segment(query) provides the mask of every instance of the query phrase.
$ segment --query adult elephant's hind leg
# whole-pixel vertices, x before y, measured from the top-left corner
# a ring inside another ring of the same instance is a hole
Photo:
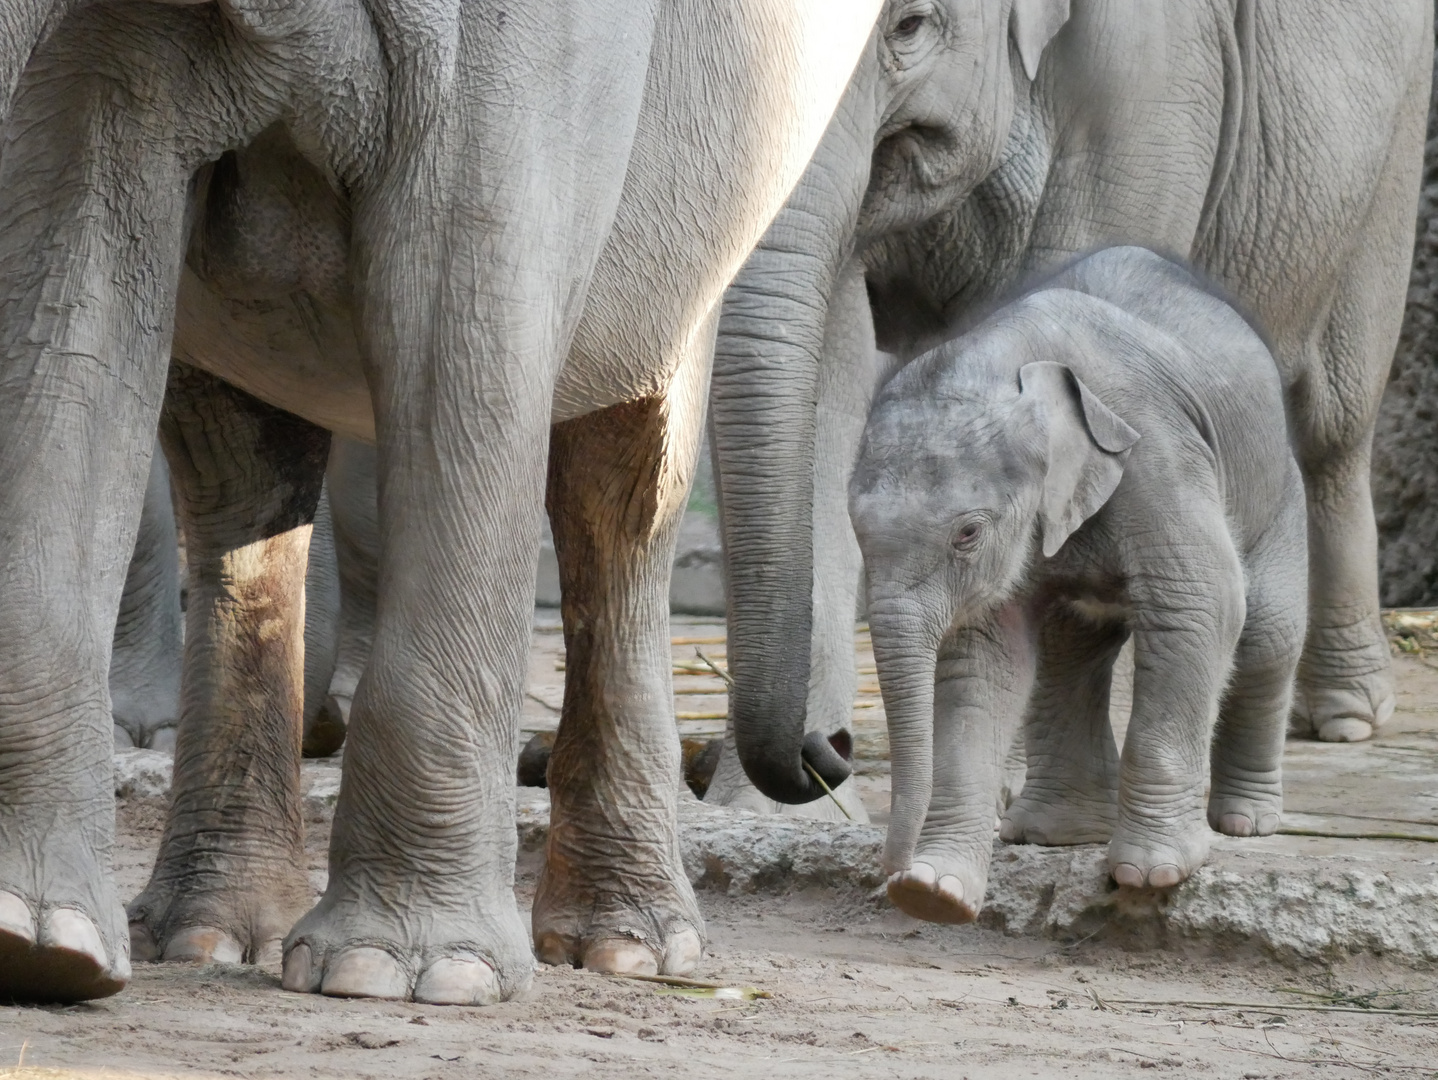
[[[182,620],[176,532],[169,473],[162,451],[153,453],[135,548],[128,569],[122,601],[116,623],[109,676],[116,744],[172,751],[179,709],[182,645]]]
[[[1295,442],[1307,494],[1310,586],[1308,632],[1293,703],[1298,728],[1328,742],[1365,741],[1392,716],[1396,703],[1390,651],[1379,614],[1377,535],[1371,493],[1370,464],[1372,435],[1401,325],[1413,245],[1413,229],[1428,101],[1428,71],[1426,60],[1395,124],[1395,134],[1365,221],[1352,237],[1314,358],[1302,366],[1315,374],[1292,387]]]
[[[1291,505],[1283,509],[1259,549],[1248,557],[1246,616],[1235,654],[1234,667],[1222,701],[1212,749],[1208,819],[1212,829],[1233,836],[1271,835],[1279,828],[1282,802],[1281,763],[1293,695],[1294,677],[1304,640],[1307,580],[1302,505],[1296,494]]]
[[[263,403],[194,368],[176,363],[172,368],[160,432],[182,511],[190,580],[181,710],[171,803],[161,848],[147,888],[129,907],[131,949],[135,959],[276,962],[282,937],[313,900],[305,869],[299,785],[303,686],[304,586],[309,539],[328,452],[328,432]]]
[[[702,955],[702,920],[679,855],[676,814],[681,785],[680,750],[673,710],[668,608],[669,580],[677,529],[691,481],[702,420],[705,366],[691,360],[669,395],[620,405],[554,427],[547,501],[559,560],[566,641],[566,689],[560,729],[547,772],[552,814],[544,870],[533,907],[533,934],[538,956],[548,963],[640,974],[688,974]]]

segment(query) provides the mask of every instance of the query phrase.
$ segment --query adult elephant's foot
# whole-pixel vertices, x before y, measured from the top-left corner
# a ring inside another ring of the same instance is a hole
[[[1206,861],[1210,845],[1211,832],[1200,814],[1186,813],[1175,820],[1154,822],[1136,820],[1130,815],[1122,815],[1109,844],[1108,859],[1111,874],[1118,885],[1130,888],[1169,888],[1185,880]]]
[[[686,976],[696,971],[703,954],[703,920],[680,859],[672,825],[666,842],[654,843],[630,840],[618,847],[595,830],[552,823],[544,872],[533,905],[532,924],[535,953],[545,963],[619,974]]]
[[[488,1005],[506,999],[529,984],[533,963],[513,902],[495,905],[495,911],[426,909],[423,902],[395,904],[392,897],[405,890],[402,883],[336,883],[333,879],[324,899],[297,924],[285,942],[282,983],[286,990],[340,997],[365,997],[450,1005]]]
[[[306,719],[302,739],[302,753],[305,758],[322,758],[332,756],[343,746],[347,733],[350,698],[329,695],[316,714]]]
[[[976,852],[968,856],[945,852],[920,849],[908,869],[891,874],[887,883],[887,894],[893,904],[908,915],[925,921],[950,924],[970,923],[977,918],[985,894],[988,863],[987,853]]]
[[[1396,702],[1387,673],[1382,677],[1375,676],[1366,681],[1373,685],[1356,688],[1298,687],[1295,694],[1293,727],[1295,732],[1329,742],[1359,742],[1368,740],[1393,714]]]
[[[132,974],[123,929],[123,913],[116,899],[108,869],[101,871],[97,860],[83,857],[83,849],[41,846],[42,856],[65,854],[53,869],[72,878],[67,888],[54,880],[44,891],[0,883],[0,1000],[43,1002],[75,1002],[114,995],[124,987]],[[18,859],[4,862],[4,873],[13,880],[13,871],[23,863]],[[91,873],[75,874],[77,867],[85,867]]]
[[[1000,837],[1007,843],[1057,846],[1107,842],[1113,835],[1118,819],[1116,793],[1061,791],[1030,781],[1003,814],[1000,824]]]
[[[1311,627],[1294,694],[1292,730],[1327,742],[1357,742],[1367,740],[1392,717],[1396,703],[1389,647],[1380,625],[1363,624],[1338,629]]]
[[[214,857],[174,867],[158,863],[148,887],[128,907],[131,958],[151,962],[163,961],[279,964],[284,936],[312,903],[313,894],[298,858],[293,864],[258,868],[252,862],[238,870],[218,871]]]

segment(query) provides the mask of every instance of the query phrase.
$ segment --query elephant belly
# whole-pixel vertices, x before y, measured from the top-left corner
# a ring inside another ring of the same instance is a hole
[[[263,299],[238,299],[222,296],[188,266],[183,269],[177,297],[176,320],[172,352],[175,359],[211,373],[259,399],[337,433],[373,443],[375,436],[373,409],[349,309],[316,299],[305,290]]]
[[[651,56],[642,111],[616,218],[602,252],[554,398],[556,423],[622,401],[663,394],[687,357],[707,364],[713,347],[710,316],[726,288],[799,179],[828,122],[878,12],[878,0],[671,0],[665,3]]]

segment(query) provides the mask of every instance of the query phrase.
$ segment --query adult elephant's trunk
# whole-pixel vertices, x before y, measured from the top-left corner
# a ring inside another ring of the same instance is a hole
[[[913,603],[873,598],[869,615],[873,648],[888,725],[891,768],[891,811],[883,859],[885,873],[909,869],[929,806],[933,787],[935,674],[938,647],[942,634],[933,621]]]
[[[857,81],[849,89],[799,185],[726,294],[717,342],[711,400],[728,585],[728,659],[733,678],[730,709],[740,761],[755,786],[768,797],[791,804],[812,801],[825,795],[810,768],[832,788],[849,776],[849,766],[817,731],[805,737],[811,656],[813,569],[812,515],[816,387],[831,291],[853,244],[853,231],[867,183],[872,143],[872,122],[856,119],[862,94]]]

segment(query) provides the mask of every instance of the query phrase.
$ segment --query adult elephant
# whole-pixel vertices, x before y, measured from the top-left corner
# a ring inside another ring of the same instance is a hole
[[[513,769],[542,507],[547,497],[562,568],[569,672],[561,734],[550,767],[554,817],[531,929],[541,958],[614,970],[687,971],[699,958],[703,927],[677,852],[679,750],[671,712],[666,593],[674,532],[693,465],[721,293],[798,180],[867,41],[879,0],[715,0],[621,4],[305,0],[257,5],[233,0],[214,5],[78,5],[69,14],[30,18],[0,48],[0,78],[22,57],[0,161],[0,827],[0,997],[79,999],[115,992],[127,979],[126,924],[113,887],[109,646],[158,419],[176,487],[191,574],[173,804],[151,884],[130,907],[130,937],[150,956],[264,957],[310,899],[296,855],[304,559],[331,428],[377,441],[380,539],[375,646],[353,703],[325,895],[284,939],[284,985],[295,990],[444,1002],[493,1002],[528,983],[533,955],[514,902]]]
[[[130,556],[114,632],[108,679],[116,745],[168,750],[173,748],[179,713],[182,635],[177,538],[168,471],[163,454],[153,454],[144,493],[134,550]]]
[[[1232,3],[1070,0],[893,0],[879,18],[884,38],[862,63],[805,176],[728,293],[721,319],[711,400],[728,567],[733,723],[738,754],[756,786],[772,798],[796,803],[823,796],[805,766],[840,767],[816,735],[840,720],[812,714],[819,655],[847,656],[859,555],[844,516],[847,478],[863,420],[891,353],[899,364],[958,331],[997,295],[1092,248],[1131,243],[1188,259],[1240,302],[1270,337],[1285,380],[1310,517],[1311,616],[1295,711],[1324,740],[1365,739],[1394,709],[1389,653],[1379,621],[1368,459],[1373,423],[1403,311],[1431,70],[1433,9],[1428,0],[1405,0],[1359,11],[1341,0],[1236,0]],[[907,700],[887,700],[894,758],[894,817],[931,815],[924,762],[905,754],[928,719]],[[1093,792],[1095,779],[1073,760],[1033,761],[1030,788]],[[843,627],[837,645],[814,634],[822,626]],[[843,586],[814,590],[828,576]]]

